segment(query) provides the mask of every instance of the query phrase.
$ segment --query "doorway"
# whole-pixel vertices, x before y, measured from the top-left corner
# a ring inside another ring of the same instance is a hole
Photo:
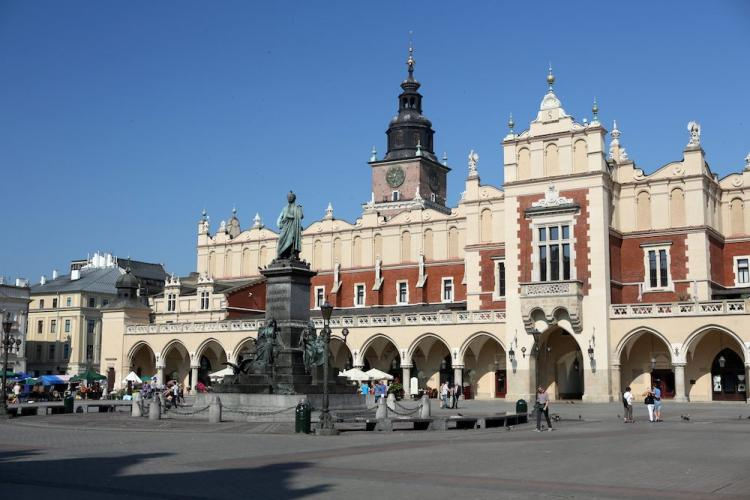
[[[673,399],[675,394],[675,379],[674,372],[669,369],[655,369],[651,371],[651,377],[652,385],[659,388],[661,392],[661,399]]]
[[[506,370],[497,370],[495,373],[495,379],[496,383],[495,390],[495,398],[505,398],[507,391],[506,377],[507,375]]]
[[[745,371],[744,364],[739,355],[729,348],[725,348],[717,354],[712,364],[711,374],[712,392],[712,399],[718,401],[745,401],[747,392],[747,382],[745,379]]]

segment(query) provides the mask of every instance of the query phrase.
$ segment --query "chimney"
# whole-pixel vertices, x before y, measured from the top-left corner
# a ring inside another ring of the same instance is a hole
[[[58,271],[55,269],[53,269],[52,274],[52,280],[56,280],[58,277]]]
[[[40,279],[40,283],[41,285],[45,285],[47,281],[46,276],[44,275],[42,275]]]
[[[80,279],[80,270],[78,269],[76,269],[71,271],[70,278],[72,281]]]
[[[28,282],[26,279],[20,278],[16,278],[15,283],[16,283],[16,287],[28,287]]]

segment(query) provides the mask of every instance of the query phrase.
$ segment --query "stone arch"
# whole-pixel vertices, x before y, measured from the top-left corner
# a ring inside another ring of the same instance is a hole
[[[156,358],[153,348],[145,341],[139,341],[131,347],[128,353],[128,357],[129,369],[133,371],[139,376],[151,376],[155,375],[157,371],[156,364]],[[123,374],[123,377],[128,374]]]
[[[229,277],[234,275],[232,267],[232,261],[233,253],[231,249],[227,249],[225,253],[224,259],[224,263],[223,276]]]
[[[198,380],[206,385],[211,385],[209,374],[221,370],[226,366],[222,363],[228,362],[226,351],[220,342],[214,338],[210,338],[203,341],[196,351],[195,358],[199,365],[198,372]],[[195,382],[191,380],[191,386]]]
[[[216,258],[215,253],[214,251],[210,251],[208,255],[208,264],[207,268],[208,274],[210,278],[214,278],[216,275]]]
[[[396,372],[401,363],[401,352],[395,342],[387,335],[378,333],[366,340],[359,352],[358,360],[365,369],[376,368],[388,373],[394,372],[396,376],[400,376],[400,373]],[[396,370],[393,367],[393,361],[397,362]]]
[[[672,344],[666,337],[666,336],[657,330],[646,326],[641,326],[633,329],[626,333],[616,346],[615,355],[616,359],[620,360],[623,354],[625,349],[631,341],[636,340],[646,332],[655,336],[667,346],[671,362],[675,361],[672,349]]]
[[[401,234],[400,241],[400,251],[401,253],[400,258],[400,262],[412,262],[411,251],[411,234],[408,230],[404,230]]]
[[[232,361],[238,363],[246,356],[250,355],[254,355],[255,349],[256,337],[252,336],[244,338],[237,343],[233,349],[231,355],[231,359],[235,361]]]
[[[411,344],[407,350],[407,357],[413,366],[411,373],[417,376],[419,384],[421,388],[429,387],[435,389],[444,381],[454,382],[453,366],[455,362],[451,349],[447,341],[437,334],[429,332],[418,336]]]
[[[560,174],[559,169],[559,159],[558,148],[556,144],[550,142],[545,148],[544,158],[545,164],[545,176],[557,176]]]
[[[587,164],[587,142],[582,139],[578,139],[574,144],[574,150],[573,173],[582,173],[588,171]]]
[[[177,339],[173,339],[165,345],[160,358],[164,368],[164,379],[160,382],[165,383],[170,380],[175,380],[184,386],[188,381],[188,376],[190,372],[191,359],[190,354],[183,342]]]
[[[524,147],[518,151],[518,175],[516,180],[526,180],[531,178],[530,152],[528,148]]]
[[[744,378],[748,376],[748,359],[746,347],[741,338],[732,330],[716,324],[709,324],[694,330],[687,338],[684,344],[684,354],[686,362],[685,377],[692,382],[686,387],[690,401],[705,401],[731,399],[724,394],[727,380],[722,379],[722,373],[717,373],[716,360],[722,352],[730,351],[739,358],[739,374]],[[744,380],[745,386],[744,396],[747,396],[747,380]],[[744,374],[740,371],[744,367]],[[715,385],[718,381],[718,390]],[[719,379],[715,380],[718,375]]]
[[[334,267],[336,263],[343,264],[342,260],[341,249],[342,246],[341,239],[342,238],[336,237],[333,239],[332,250],[332,256],[333,260],[332,264]],[[354,261],[354,254],[352,258]]]
[[[485,242],[491,242],[493,237],[492,232],[492,212],[489,208],[485,208],[481,210],[480,219],[480,241],[484,243]]]
[[[383,259],[382,236],[379,232],[373,235],[373,262],[375,262],[378,258]]]
[[[551,397],[558,399],[581,399],[585,391],[584,380],[584,365],[583,350],[577,335],[571,334],[560,327],[555,325],[550,327],[541,334],[536,352],[532,348],[532,354],[538,375],[539,384],[546,388]]]
[[[320,239],[316,239],[313,243],[313,251],[312,264],[314,269],[318,270],[323,269],[322,262],[322,243]]]
[[[428,228],[424,230],[423,237],[423,243],[422,250],[426,261],[430,261],[434,259],[433,246],[433,241],[434,239],[432,230]]]
[[[670,193],[670,227],[682,227],[686,224],[685,209],[685,197],[683,189],[679,187],[673,188]]]
[[[341,371],[352,367],[354,363],[353,353],[348,344],[344,341],[343,337],[336,335],[332,335],[330,341],[330,362],[333,367]]]
[[[730,203],[730,234],[734,236],[737,235],[741,235],[745,233],[744,204],[740,198],[733,198]]]
[[[485,336],[497,342],[503,350],[505,350],[505,346],[503,341],[497,336],[493,334],[486,331],[478,331],[466,338],[459,349],[459,354],[457,362],[463,361],[465,353],[470,343],[474,340],[479,337]]]
[[[636,221],[638,230],[649,230],[652,228],[651,219],[651,210],[650,195],[649,191],[644,190],[637,192],[636,199]]]
[[[738,353],[742,356],[744,362],[748,364],[746,349],[745,345],[741,337],[732,330],[717,324],[709,324],[699,328],[690,333],[683,344],[683,350],[686,355],[695,349],[697,345],[706,334],[713,330],[719,331],[727,336],[734,341],[735,345],[738,349]]]
[[[624,391],[629,385],[634,394],[640,394],[657,383],[661,389],[663,398],[670,399],[675,396],[677,386],[673,369],[674,357],[672,346],[668,339],[659,331],[648,327],[638,327],[627,333],[620,341],[617,346],[617,362],[620,366],[620,388]]]
[[[253,270],[254,268],[251,261],[252,257],[252,253],[250,249],[246,247],[242,249],[241,265],[241,269],[240,274],[244,276],[249,276],[253,274]]]
[[[352,240],[352,267],[362,267],[362,238],[358,236],[354,236]]]
[[[261,245],[259,249],[258,265],[264,268],[267,264],[267,248],[265,245]]]
[[[448,259],[457,259],[459,256],[459,240],[458,230],[455,226],[451,226],[448,230],[447,241],[448,239]]]
[[[504,397],[507,390],[507,368],[506,351],[502,341],[495,335],[485,331],[480,331],[473,334],[466,339],[459,349],[459,354],[457,362],[463,365],[462,376],[462,383],[464,390],[469,389],[473,397],[488,398]]]

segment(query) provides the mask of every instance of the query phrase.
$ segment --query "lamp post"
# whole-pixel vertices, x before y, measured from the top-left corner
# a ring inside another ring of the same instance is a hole
[[[20,347],[21,340],[10,337],[10,332],[14,322],[11,318],[10,313],[6,313],[2,323],[3,334],[2,341],[2,346],[4,350],[2,382],[2,399],[0,403],[0,416],[4,417],[8,415],[7,410],[7,395],[6,388],[8,364],[8,357],[11,347]]]
[[[333,435],[337,434],[334,423],[329,411],[329,394],[328,390],[329,376],[328,368],[329,354],[329,347],[331,331],[329,324],[333,309],[332,305],[326,301],[321,307],[321,311],[324,322],[323,330],[320,334],[324,336],[324,353],[323,376],[324,380],[323,387],[323,405],[317,432],[322,435]]]

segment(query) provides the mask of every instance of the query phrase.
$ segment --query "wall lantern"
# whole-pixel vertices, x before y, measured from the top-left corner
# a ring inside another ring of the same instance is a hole
[[[526,348],[524,345],[521,349],[524,359],[525,357],[526,352]]]
[[[722,354],[718,359],[718,363],[720,368],[724,368],[726,363],[726,359]]]
[[[349,334],[349,329],[346,327],[344,327],[341,332],[344,340],[344,343],[347,344],[347,338]]]
[[[509,359],[511,363],[514,363],[515,361],[515,352],[512,346],[511,346],[508,352]]]
[[[578,372],[580,368],[580,365],[578,360],[576,359],[573,363],[573,367],[574,371]]]

